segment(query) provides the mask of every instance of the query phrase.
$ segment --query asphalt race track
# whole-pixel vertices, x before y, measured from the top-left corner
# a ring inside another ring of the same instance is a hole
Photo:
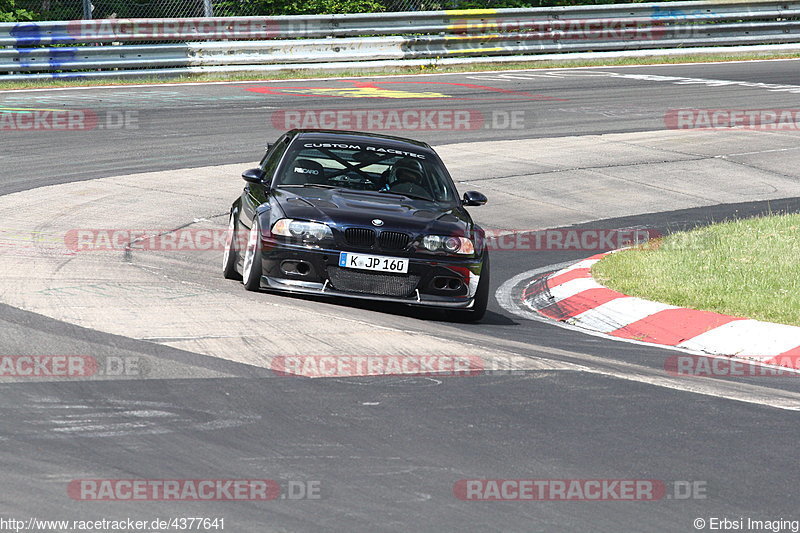
[[[535,532],[706,531],[714,519],[799,520],[797,497],[800,388],[795,377],[709,379],[674,376],[665,370],[665,360],[681,352],[593,336],[538,320],[515,304],[527,279],[597,253],[592,250],[526,249],[495,250],[492,256],[493,295],[486,318],[473,326],[444,322],[438,312],[382,305],[250,293],[220,275],[221,250],[69,252],[64,235],[79,229],[221,230],[225,227],[228,207],[244,184],[238,175],[260,159],[265,144],[290,127],[334,120],[343,128],[373,112],[371,128],[428,141],[442,154],[460,190],[484,191],[490,203],[470,211],[485,228],[507,232],[554,228],[587,229],[644,228],[662,233],[769,211],[800,211],[800,136],[795,127],[730,130],[674,129],[675,110],[798,110],[798,61],[764,62],[344,79],[0,92],[0,117],[18,110],[62,110],[84,126],[68,131],[50,128],[14,129],[21,122],[0,121],[0,355],[87,355],[106,362],[136,362],[136,369],[82,379],[0,377],[1,517],[82,520],[224,517],[226,531],[504,531]],[[269,479],[280,483],[282,495],[272,501],[84,501],[68,489],[72,481],[88,479]],[[470,376],[437,377],[410,375],[321,378],[285,377],[273,371],[276,358],[286,355],[474,356],[497,366]],[[657,480],[667,492],[655,501],[463,501],[458,481],[474,479],[601,480]],[[434,129],[418,129],[421,109]]]

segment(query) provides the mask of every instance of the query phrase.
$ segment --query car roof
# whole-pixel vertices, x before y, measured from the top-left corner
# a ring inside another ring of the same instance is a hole
[[[406,138],[380,134],[364,132],[337,130],[305,129],[297,129],[288,132],[289,136],[294,134],[298,138],[331,142],[363,143],[367,143],[379,141],[387,147],[413,149],[417,150],[422,149],[429,152],[433,152],[433,150],[427,143]]]

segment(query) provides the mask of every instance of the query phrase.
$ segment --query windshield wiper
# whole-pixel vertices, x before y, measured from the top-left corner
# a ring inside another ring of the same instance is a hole
[[[414,199],[427,201],[437,203],[436,201],[430,198],[416,195],[410,193],[386,190],[380,190],[379,192],[386,194],[391,194],[396,195],[403,196],[410,199]]]
[[[326,184],[321,184],[307,183],[305,184],[283,184],[278,186],[279,188],[296,187],[312,187],[316,188],[335,189],[340,187]]]

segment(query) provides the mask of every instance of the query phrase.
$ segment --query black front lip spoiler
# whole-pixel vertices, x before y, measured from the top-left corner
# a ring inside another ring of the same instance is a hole
[[[447,299],[434,299],[427,295],[415,291],[415,296],[404,298],[376,295],[365,293],[359,293],[345,292],[334,290],[327,282],[323,283],[281,279],[267,276],[262,276],[260,285],[264,288],[278,291],[321,296],[338,297],[386,302],[399,303],[409,305],[455,309],[470,309],[474,302],[473,298],[461,300]]]

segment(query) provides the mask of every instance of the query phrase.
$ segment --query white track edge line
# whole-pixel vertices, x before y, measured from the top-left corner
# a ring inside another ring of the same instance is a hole
[[[725,61],[673,63],[659,63],[639,65],[610,65],[567,67],[487,70],[443,73],[393,74],[368,73],[361,75],[323,77],[315,78],[259,79],[244,81],[223,81],[134,84],[126,84],[66,87],[23,89],[0,89],[0,94],[9,93],[107,89],[169,87],[215,85],[236,85],[241,84],[295,82],[328,81],[369,78],[426,77],[506,73],[540,71],[633,68],[696,65],[731,64],[761,62],[792,61],[800,61],[800,58],[775,58],[771,59],[760,59]]]

